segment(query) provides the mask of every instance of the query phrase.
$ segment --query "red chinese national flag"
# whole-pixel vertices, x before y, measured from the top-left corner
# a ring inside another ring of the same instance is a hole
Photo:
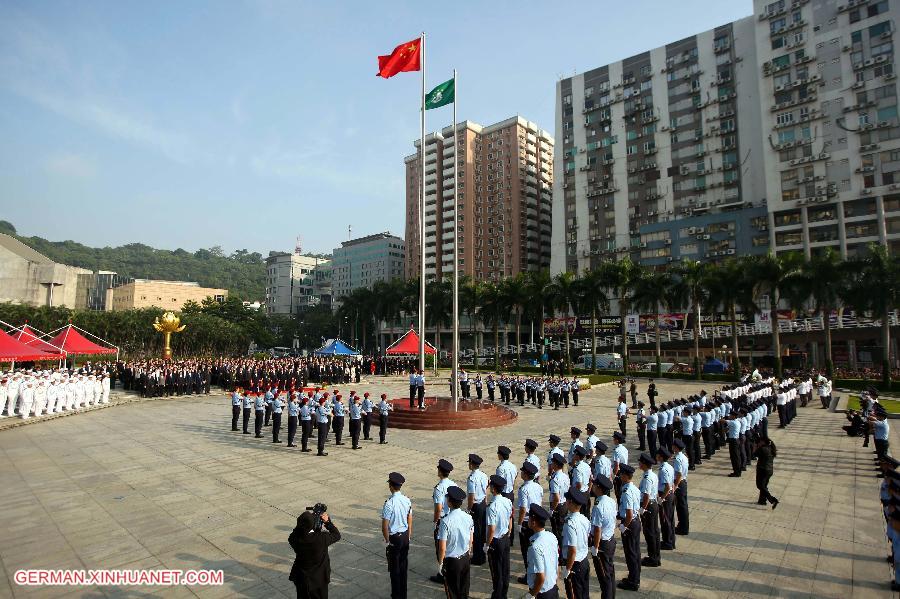
[[[388,78],[393,76],[400,72],[416,71],[420,70],[420,54],[421,38],[398,45],[389,56],[378,56],[379,71],[376,75],[384,78]]]

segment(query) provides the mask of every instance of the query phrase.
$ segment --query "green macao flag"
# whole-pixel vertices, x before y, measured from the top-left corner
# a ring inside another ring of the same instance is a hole
[[[428,110],[438,108],[447,105],[454,101],[455,97],[455,91],[454,80],[451,79],[438,85],[426,95],[425,104],[425,109]]]

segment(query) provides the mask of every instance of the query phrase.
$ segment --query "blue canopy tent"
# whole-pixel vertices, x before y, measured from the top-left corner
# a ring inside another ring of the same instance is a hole
[[[339,339],[330,340],[326,345],[314,351],[314,356],[358,356],[361,354]]]
[[[727,367],[726,364],[717,359],[713,358],[705,363],[702,369],[703,373],[718,374],[724,374]]]

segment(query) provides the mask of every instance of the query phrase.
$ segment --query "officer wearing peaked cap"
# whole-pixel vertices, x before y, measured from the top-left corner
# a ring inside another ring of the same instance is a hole
[[[598,498],[591,514],[592,535],[590,541],[591,545],[590,550],[603,599],[612,599],[615,595],[615,576],[614,567],[616,514],[617,508],[615,501],[608,495],[614,484],[607,476],[598,475],[593,478],[593,493]]]
[[[562,573],[567,597],[574,599],[589,599],[589,578],[588,553],[589,537],[591,530],[590,522],[581,512],[589,502],[589,495],[574,489],[570,489],[566,496],[568,512],[563,529],[563,538],[561,547]]]
[[[565,493],[571,488],[571,479],[564,471],[565,463],[565,459],[561,453],[553,455],[550,468],[551,474],[549,478],[550,506],[551,519],[550,520],[553,534],[557,536],[558,541],[561,542],[562,536],[562,524],[565,518],[566,513],[565,506]]]
[[[474,524],[470,515],[461,509],[467,493],[454,484],[447,489],[446,498],[449,508],[448,514],[440,521],[437,536],[437,544],[438,557],[448,599],[467,599],[469,594],[470,576],[470,552],[472,547],[474,531]]]
[[[540,483],[540,476],[541,464],[539,458],[534,453],[538,446],[538,443],[532,439],[526,439],[524,445],[526,453],[525,461],[533,463],[538,468],[538,472],[535,476],[534,481]]]
[[[661,566],[660,549],[660,543],[659,520],[657,500],[658,496],[658,478],[651,468],[655,463],[655,459],[647,453],[642,453],[639,458],[639,467],[644,473],[639,486],[641,506],[640,514],[642,527],[647,548],[648,556],[641,561],[641,566],[652,567],[657,567]]]
[[[492,475],[489,479],[489,488],[493,498],[486,512],[486,544],[483,549],[486,554],[491,574],[492,584],[492,599],[501,599],[506,597],[508,592],[510,569],[510,539],[513,522],[513,507],[511,502],[503,496],[502,492],[506,482],[502,476]]]
[[[447,490],[452,486],[457,486],[449,477],[453,469],[453,465],[448,461],[444,459],[439,459],[437,466],[437,470],[439,479],[433,490],[433,520],[435,547],[436,552],[438,573],[429,579],[433,582],[443,584],[444,580],[442,569],[442,565],[437,536],[440,522],[449,512],[447,500]]]
[[[484,549],[485,537],[485,526],[486,496],[488,481],[487,475],[479,469],[483,460],[478,454],[469,454],[468,461],[470,472],[466,482],[467,500],[467,508],[473,520],[475,528],[472,564],[477,565],[483,565],[486,560]]]
[[[405,599],[407,595],[407,583],[409,540],[412,530],[412,515],[411,502],[400,490],[406,479],[399,473],[390,472],[387,481],[391,495],[384,503],[382,511],[382,528],[391,583],[391,599]]]
[[[528,512],[531,505],[535,504],[540,505],[543,499],[543,488],[532,480],[538,471],[537,467],[529,462],[525,462],[520,469],[523,481],[519,488],[516,504],[518,511],[517,522],[518,526],[520,547],[522,553],[523,561],[527,567],[528,546],[531,535],[528,525]],[[519,578],[520,585],[525,583],[525,576]]]
[[[509,460],[511,452],[509,448],[505,446],[498,446],[497,453],[500,462],[496,469],[495,474],[503,477],[507,482],[503,492],[504,496],[512,502],[514,498],[513,492],[514,488],[514,484],[517,474],[516,468]]]
[[[526,580],[529,595],[538,599],[556,599],[558,595],[557,584],[559,565],[559,545],[555,536],[545,530],[546,523],[551,515],[540,504],[533,504],[529,510],[529,528],[533,535],[529,539],[528,562]]]
[[[550,465],[554,455],[557,454],[561,456],[565,460],[565,455],[558,446],[562,438],[552,433],[548,438],[548,442],[551,448],[548,452],[547,457],[547,473],[549,478],[551,474]]]
[[[637,591],[640,585],[641,563],[640,547],[641,525],[639,517],[640,509],[640,493],[638,489],[631,481],[636,469],[628,464],[622,464],[619,469],[619,475],[623,481],[618,513],[623,549],[628,572],[628,576],[617,584],[619,589]]]

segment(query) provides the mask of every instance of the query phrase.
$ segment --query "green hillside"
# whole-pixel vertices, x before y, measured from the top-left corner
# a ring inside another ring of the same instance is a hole
[[[122,275],[137,278],[195,281],[203,286],[228,289],[230,294],[241,299],[263,299],[265,294],[265,265],[261,253],[238,250],[226,256],[220,247],[199,250],[192,253],[179,248],[173,251],[157,249],[138,243],[115,247],[92,248],[73,241],[51,241],[38,237],[26,237],[17,234],[14,226],[6,221],[0,221],[0,233],[12,234],[18,239],[56,262],[89,269],[114,271]]]

